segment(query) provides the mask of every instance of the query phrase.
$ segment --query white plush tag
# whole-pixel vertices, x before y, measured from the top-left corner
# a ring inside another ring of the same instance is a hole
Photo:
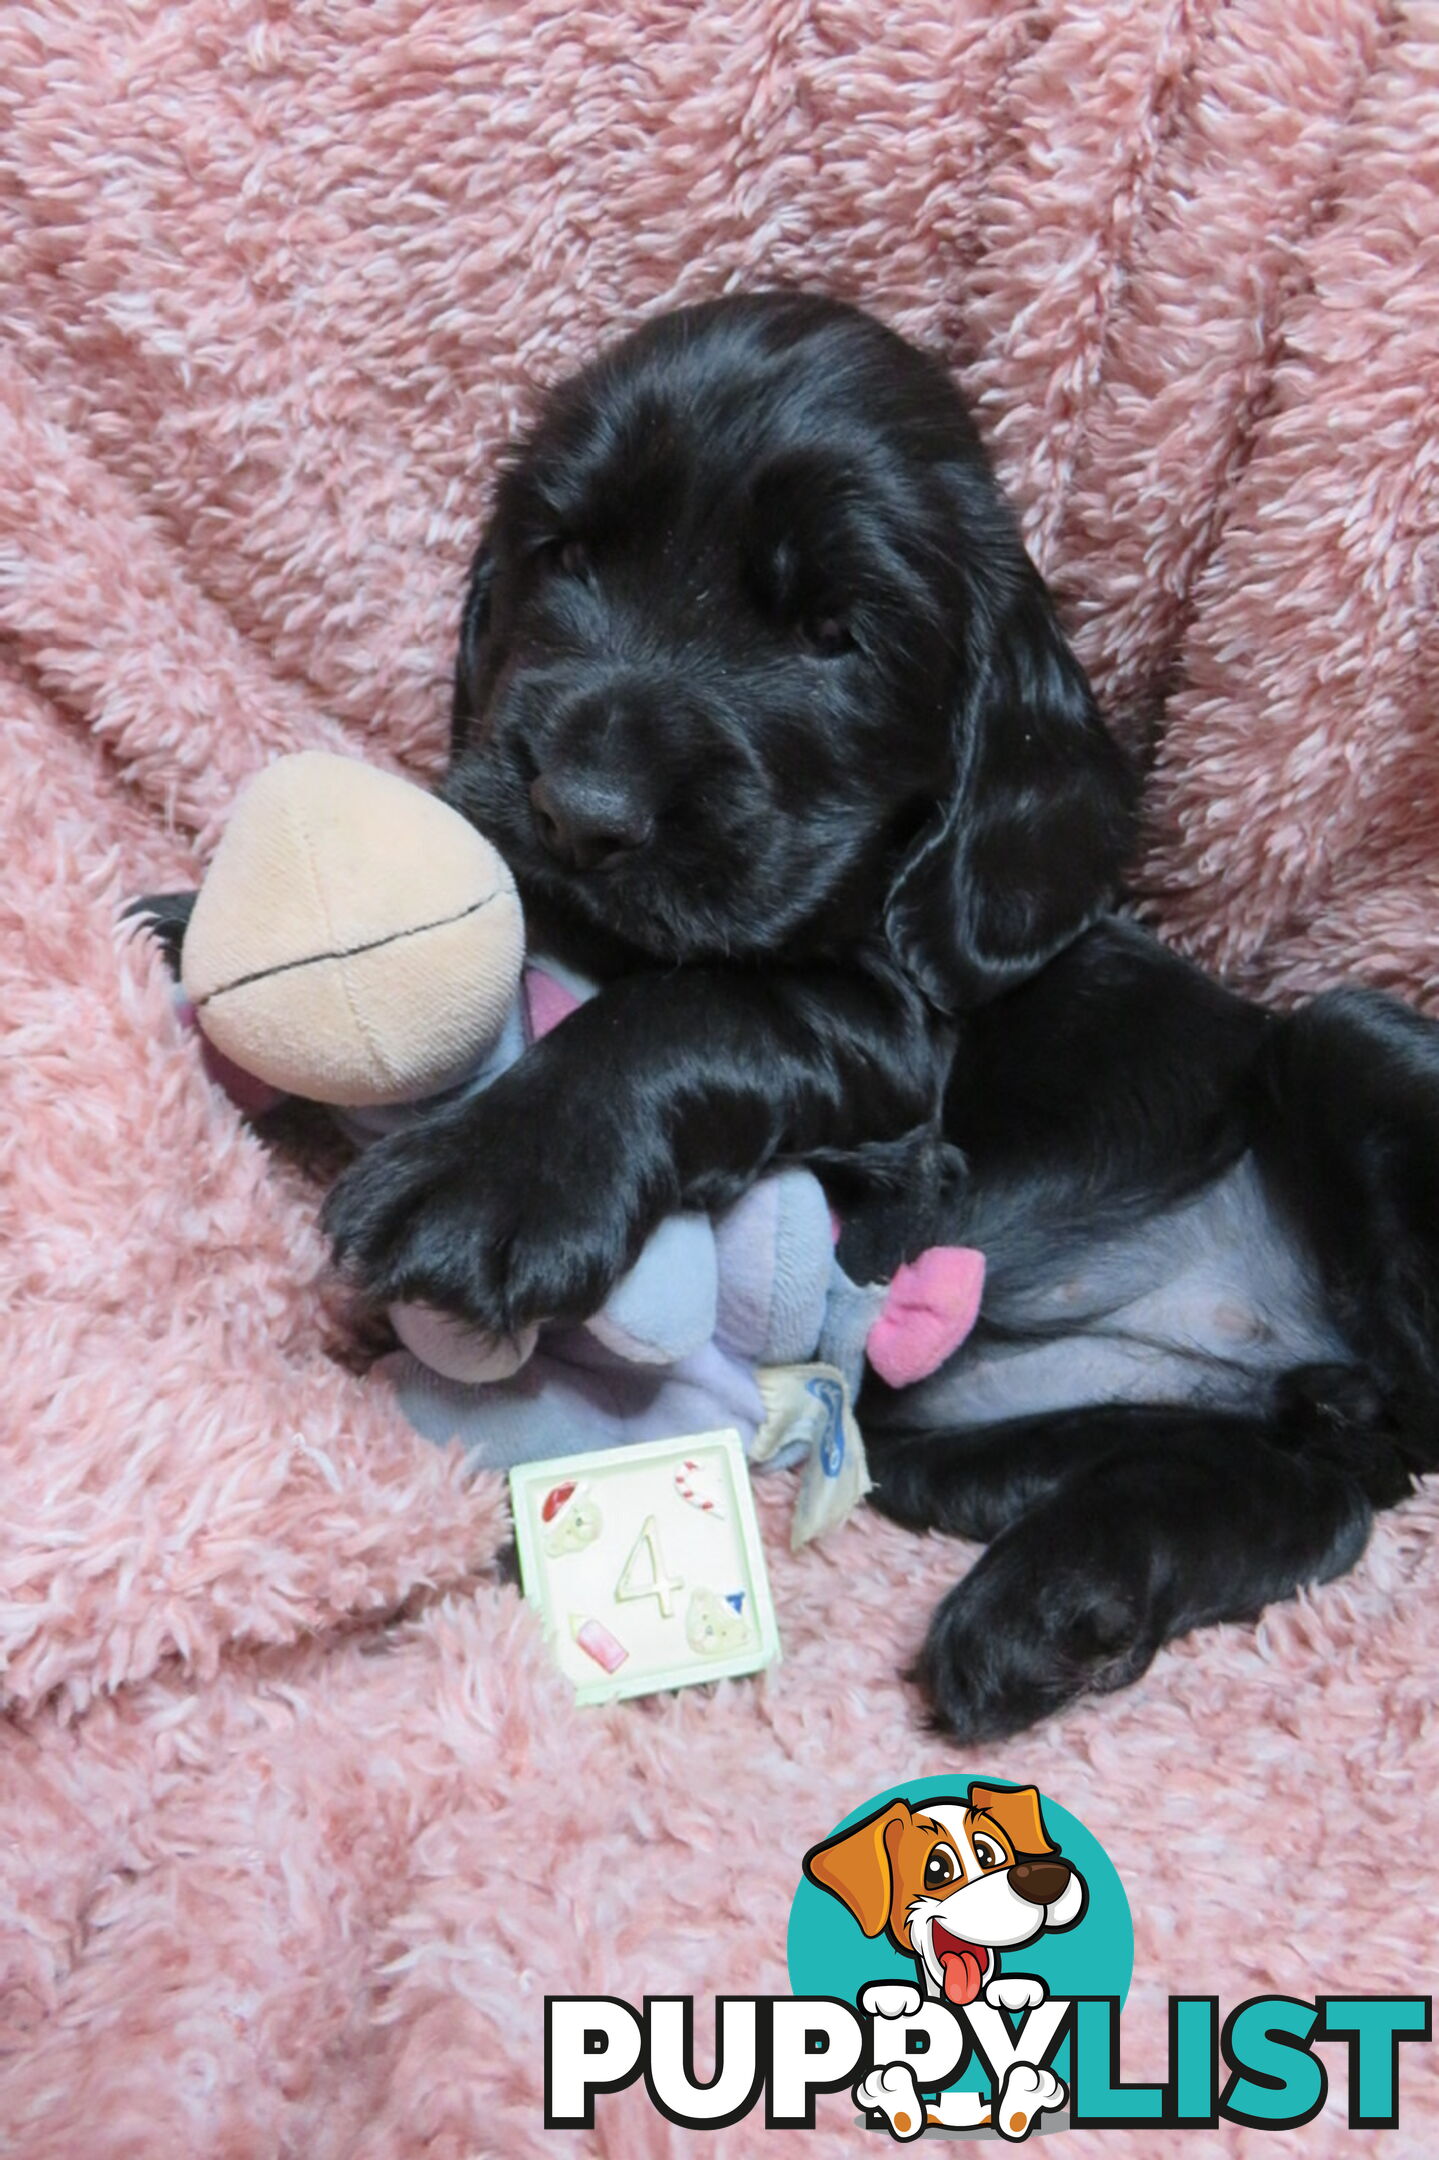
[[[751,1463],[759,1465],[803,1451],[804,1461],[791,1524],[791,1546],[794,1551],[847,1519],[871,1485],[862,1437],[855,1420],[845,1380],[836,1367],[816,1363],[759,1367],[756,1376],[767,1414],[750,1450]]]

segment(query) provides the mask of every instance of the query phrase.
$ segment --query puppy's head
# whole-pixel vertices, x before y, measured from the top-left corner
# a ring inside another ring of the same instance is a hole
[[[1076,1925],[1087,1903],[1083,1879],[1048,1836],[1036,1788],[1002,1789],[971,1783],[967,1800],[941,1798],[917,1810],[901,1799],[805,1855],[805,1875],[846,1904],[867,1937],[882,1934],[918,1960],[928,1991],[959,2005],[973,2000],[994,1968],[996,1951],[1030,1942],[1044,1932]]]
[[[951,382],[935,363],[856,310],[795,294],[719,301],[653,320],[556,392],[505,472],[464,610],[448,794],[503,849],[532,910],[659,959],[794,957],[870,945],[899,962],[943,1009],[975,1002],[1039,965],[1106,902],[1127,837],[1128,782]]]

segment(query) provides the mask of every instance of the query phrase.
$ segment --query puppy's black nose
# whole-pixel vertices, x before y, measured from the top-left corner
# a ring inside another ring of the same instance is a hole
[[[644,802],[621,781],[608,775],[601,777],[543,772],[532,783],[529,793],[536,832],[545,850],[565,865],[585,871],[610,864],[643,847],[653,834],[653,816]]]
[[[1048,1906],[1061,1896],[1072,1872],[1067,1862],[1060,1860],[1020,1861],[1008,1869],[1008,1881],[1021,1898],[1037,1906]]]

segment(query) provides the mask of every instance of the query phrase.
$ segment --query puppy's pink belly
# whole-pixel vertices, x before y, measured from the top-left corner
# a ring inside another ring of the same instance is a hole
[[[1096,1403],[1198,1403],[1235,1412],[1267,1405],[1275,1376],[1302,1364],[1347,1362],[1349,1353],[1328,1315],[1313,1260],[1275,1215],[1254,1165],[1246,1157],[1190,1201],[1071,1253],[1065,1262],[1016,1273],[1007,1266],[1003,1225],[987,1225],[982,1204],[964,1232],[986,1248],[989,1262],[980,1326],[942,1369],[906,1392],[895,1417],[909,1428],[971,1428]]]

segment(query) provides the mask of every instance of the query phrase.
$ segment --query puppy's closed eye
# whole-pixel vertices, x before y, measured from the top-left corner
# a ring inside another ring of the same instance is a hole
[[[793,542],[781,542],[752,580],[764,619],[805,653],[819,659],[838,659],[857,650],[857,603],[846,588],[845,579],[818,560],[807,559]]]
[[[584,539],[570,534],[556,534],[543,539],[534,546],[533,559],[542,572],[560,577],[584,580],[592,576],[593,560],[590,548]]]
[[[860,620],[867,591],[872,601],[884,573],[880,553],[866,532],[853,477],[821,458],[789,456],[764,471],[754,486],[749,507],[747,543],[749,585],[765,618],[786,633],[799,648],[819,658],[838,658],[858,650]]]
[[[822,613],[809,613],[800,620],[799,631],[803,641],[820,658],[835,658],[856,650],[856,639],[849,617],[832,609]]]

